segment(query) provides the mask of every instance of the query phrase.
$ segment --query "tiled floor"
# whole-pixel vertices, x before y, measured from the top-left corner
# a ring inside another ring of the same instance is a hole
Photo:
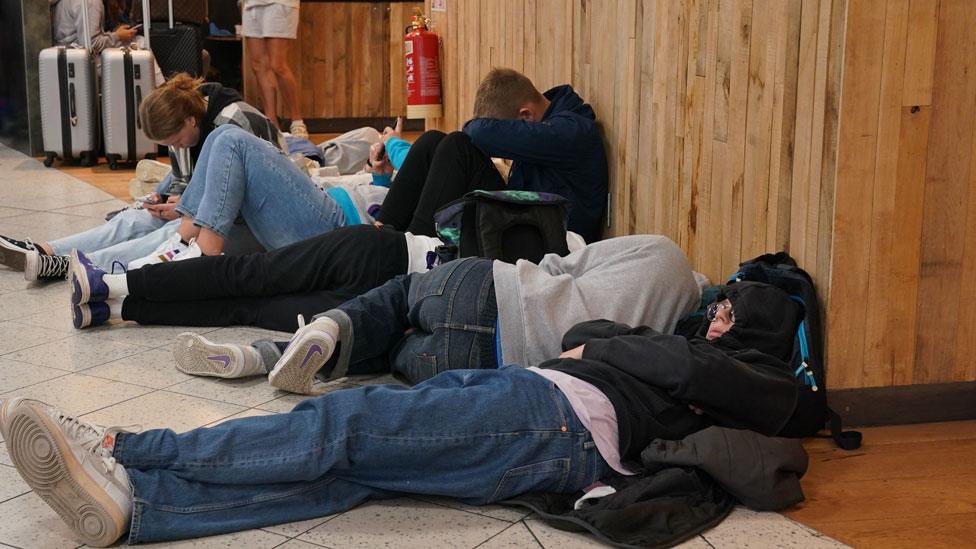
[[[36,397],[97,423],[187,429],[212,424],[231,418],[289,411],[301,398],[276,390],[258,378],[230,382],[187,376],[174,369],[169,347],[172,340],[183,329],[120,324],[79,333],[71,325],[66,284],[28,285],[21,276],[0,266],[0,399],[17,395]],[[555,530],[522,511],[495,506],[471,507],[440,499],[404,498],[365,505],[340,515],[233,534],[166,545],[181,547],[209,547],[313,549],[317,547],[436,547],[525,548],[538,547],[568,549],[601,546],[590,538]],[[104,213],[124,205],[95,188],[0,145],[0,234],[47,239],[83,230],[99,224]],[[60,518],[29,490],[10,463],[4,443],[0,438],[0,547],[41,548],[79,547]],[[686,543],[685,547],[844,547],[839,543],[775,513],[757,513],[740,508],[718,527]],[[249,341],[270,332],[248,328],[201,329],[217,341]],[[378,381],[357,379],[352,385]]]

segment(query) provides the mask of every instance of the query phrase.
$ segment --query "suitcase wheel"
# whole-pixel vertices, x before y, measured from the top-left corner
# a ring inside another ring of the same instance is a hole
[[[106,158],[108,160],[109,168],[114,171],[118,169],[118,163],[120,159],[120,155],[116,155],[107,155]]]
[[[56,157],[55,153],[49,152],[47,152],[43,161],[44,166],[47,167],[51,167]]]
[[[87,151],[80,153],[80,162],[82,166],[89,167],[95,165],[95,157],[94,153]]]

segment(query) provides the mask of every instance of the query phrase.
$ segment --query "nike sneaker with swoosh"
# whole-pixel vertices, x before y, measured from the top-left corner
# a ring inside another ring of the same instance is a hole
[[[190,375],[230,378],[238,378],[259,375],[264,375],[267,371],[257,350],[248,345],[217,343],[211,341],[198,334],[185,332],[176,337],[173,347],[177,370]]]
[[[330,358],[336,346],[339,330],[338,324],[329,317],[321,317],[299,329],[269,375],[269,383],[278,388],[299,394],[313,394],[312,386],[315,381],[315,375]]]

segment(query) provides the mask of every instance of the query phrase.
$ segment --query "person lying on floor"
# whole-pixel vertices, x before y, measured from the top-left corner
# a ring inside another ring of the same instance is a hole
[[[562,335],[576,323],[603,317],[632,325],[646,325],[667,334],[700,303],[700,289],[682,251],[666,236],[640,235],[613,238],[591,244],[564,257],[549,253],[537,264],[522,259],[514,264],[478,258],[465,258],[440,265],[429,271],[401,276],[319,315],[316,320],[298,330],[290,342],[259,341],[250,346],[215,343],[193,333],[181,334],[173,344],[178,369],[189,374],[223,377],[268,375],[271,384],[286,391],[309,394],[320,368],[325,378],[395,372],[415,384],[445,370],[465,368],[496,368],[502,365],[534,366],[558,354]]]
[[[246,325],[293,333],[298,327],[297,317],[309,318],[379,286],[398,275],[427,271],[435,265],[435,249],[443,243],[439,239],[367,225],[355,225],[337,229],[269,252],[235,256],[207,256],[146,266],[118,274],[108,274],[96,268],[79,251],[72,287],[79,289],[72,307],[76,329],[100,325],[110,319],[130,320],[145,325],[216,326]],[[586,244],[576,235],[569,233],[566,241],[570,252]],[[82,292],[88,293],[88,303],[80,303]]]
[[[34,242],[28,238],[15,238],[0,236],[0,263],[10,268],[23,271],[26,280],[64,280],[67,276],[71,249],[77,249],[88,255],[94,264],[110,270],[118,263],[124,268],[134,261],[145,257],[164,243],[171,240],[179,224],[176,208],[181,195],[195,172],[207,170],[207,161],[200,158],[204,142],[215,128],[231,124],[277,147],[284,147],[283,135],[254,108],[243,102],[241,96],[233,89],[178,74],[144,98],[140,106],[140,119],[144,121],[143,129],[151,139],[168,147],[172,169],[163,179],[148,203],[141,208],[125,209],[103,225],[77,234],[47,242]],[[136,171],[153,168],[153,163],[140,163]],[[166,168],[157,164],[154,169]]]
[[[561,195],[569,200],[568,229],[580,235],[587,243],[600,240],[601,220],[605,209],[609,175],[603,142],[591,107],[568,85],[558,86],[541,94],[527,77],[511,69],[496,68],[490,71],[480,84],[475,97],[474,118],[465,124],[462,131],[446,134],[435,130],[427,131],[416,140],[398,172],[377,219],[382,224],[420,235],[435,236],[433,214],[440,207],[474,189],[493,190],[505,189],[539,191]],[[514,160],[507,181],[491,161],[492,157]],[[397,136],[384,133],[384,141]]]
[[[563,336],[564,353],[533,368],[510,367],[442,372],[412,388],[385,385],[339,390],[303,401],[288,413],[243,418],[178,434],[166,428],[139,433],[87,423],[40,401],[10,397],[0,407],[0,424],[12,462],[30,487],[63,518],[82,543],[103,548],[126,534],[129,544],[207,536],[314,518],[346,511],[365,501],[411,494],[452,497],[472,506],[501,502],[527,492],[574,493],[615,474],[640,474],[640,452],[656,439],[677,440],[714,424],[776,434],[793,414],[799,385],[787,363],[801,311],[780,289],[758,283],[741,282],[728,286],[710,308],[699,335],[690,339],[603,320],[576,325]],[[350,347],[379,343],[367,329],[342,342]],[[387,314],[378,300],[370,312],[383,332]],[[479,262],[462,260],[449,265],[454,272],[475,270]],[[490,356],[477,351],[471,366],[485,366]],[[433,286],[410,287],[413,297],[434,291]],[[434,364],[434,356],[414,354],[414,361]],[[463,356],[453,367],[466,367]]]

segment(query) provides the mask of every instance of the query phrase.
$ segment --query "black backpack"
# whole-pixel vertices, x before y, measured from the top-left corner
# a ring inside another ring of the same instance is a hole
[[[780,435],[792,437],[817,436],[825,424],[829,423],[830,435],[838,446],[846,450],[860,448],[862,435],[856,431],[843,431],[841,417],[828,407],[826,375],[824,364],[823,330],[821,322],[819,302],[812,279],[807,272],[798,267],[794,259],[784,251],[774,254],[766,254],[741,263],[738,272],[731,276],[728,283],[747,280],[766,283],[784,290],[792,299],[803,307],[803,318],[799,325],[790,363],[796,367],[795,374],[802,385],[794,414]]]
[[[566,238],[567,226],[567,200],[559,195],[541,192],[508,190],[496,191],[475,190],[442,207],[434,215],[437,234],[445,244],[437,249],[437,258],[440,263],[463,257],[482,257],[514,263],[520,258],[538,263],[546,253],[569,254]]]

